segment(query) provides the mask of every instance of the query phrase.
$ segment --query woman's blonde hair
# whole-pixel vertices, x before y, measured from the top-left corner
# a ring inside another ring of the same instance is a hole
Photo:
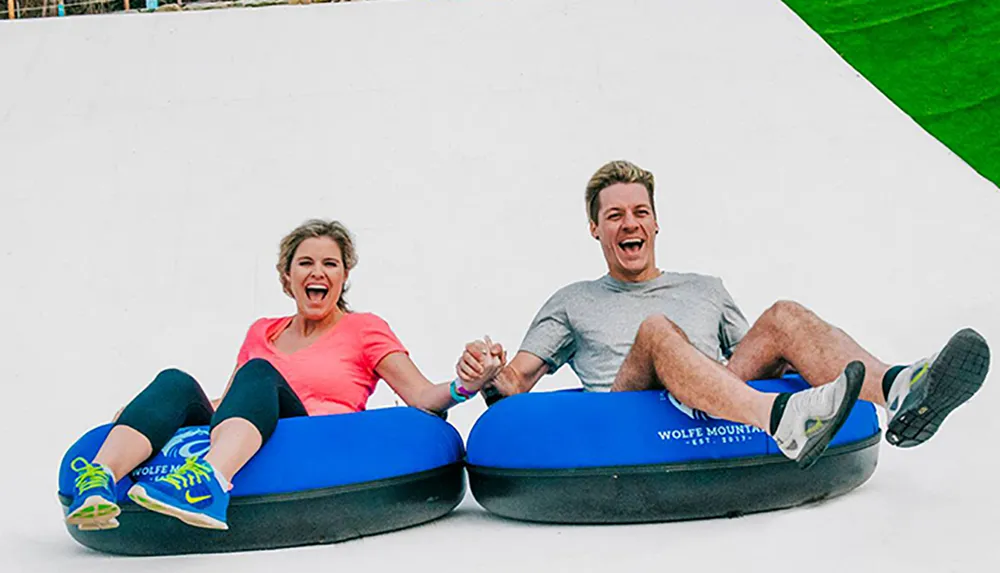
[[[348,273],[355,267],[358,261],[353,239],[347,228],[341,222],[333,220],[311,219],[298,226],[281,240],[278,261],[276,267],[283,290],[288,296],[293,297],[288,279],[294,254],[301,243],[306,239],[325,237],[329,238],[337,243],[342,253],[344,267]],[[348,290],[348,286],[345,281],[340,297],[337,302],[337,307],[346,313],[349,309],[344,296]]]

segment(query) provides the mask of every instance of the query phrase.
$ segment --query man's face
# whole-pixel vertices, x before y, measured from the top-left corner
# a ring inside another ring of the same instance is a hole
[[[630,282],[639,282],[652,279],[659,275],[655,262],[654,243],[658,227],[646,188],[640,183],[616,183],[601,190],[597,199],[599,206],[597,223],[590,222],[591,235],[600,241],[611,276],[619,280]]]

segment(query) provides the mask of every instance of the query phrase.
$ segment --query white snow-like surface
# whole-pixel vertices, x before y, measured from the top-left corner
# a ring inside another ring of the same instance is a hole
[[[164,366],[184,367],[216,394],[222,390],[247,326],[258,316],[293,313],[273,270],[279,237],[308,217],[338,218],[357,235],[361,263],[352,276],[352,306],[386,317],[428,376],[447,380],[464,342],[487,333],[514,349],[538,306],[559,286],[604,273],[600,249],[587,233],[582,191],[589,175],[607,159],[628,158],[656,173],[660,268],[719,274],[751,320],[778,298],[797,299],[844,329],[886,361],[908,361],[936,351],[954,331],[969,324],[1000,345],[1000,193],[886,100],[777,0],[602,0],[420,1],[414,0],[172,14],[83,17],[0,23],[0,218],[3,477],[0,547],[5,571],[504,571],[995,571],[999,565],[997,376],[926,445],[906,452],[883,445],[879,469],[868,483],[844,497],[807,507],[734,519],[634,526],[540,526],[493,518],[468,497],[454,514],[426,526],[334,545],[242,554],[145,559],[107,557],[78,546],[65,532],[55,494],[57,465],[65,449],[85,430],[105,421]],[[480,400],[455,409],[450,420],[465,437],[483,407]],[[542,390],[576,385],[571,371],[545,378]],[[396,398],[382,386],[369,405],[390,405]]]

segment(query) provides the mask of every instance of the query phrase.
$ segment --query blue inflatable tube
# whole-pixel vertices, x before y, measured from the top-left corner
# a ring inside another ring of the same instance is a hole
[[[810,470],[801,470],[781,454],[772,439],[762,430],[733,422],[714,419],[681,404],[664,391],[604,394],[563,391],[517,395],[497,402],[477,421],[468,438],[467,459],[471,491],[481,505],[497,515],[530,521],[564,523],[630,523],[730,516],[782,508],[841,494],[863,484],[875,470],[880,434],[874,405],[859,401],[822,458]],[[799,376],[752,382],[751,386],[767,392],[798,391],[808,386]]]
[[[72,537],[85,546],[114,554],[145,555],[238,551],[335,542],[415,525],[446,515],[462,500],[465,486],[463,464],[464,449],[460,435],[446,421],[412,408],[399,407],[338,415],[281,419],[272,438],[234,478],[227,531],[203,530],[138,507],[125,496],[134,481],[150,481],[185,461],[186,456],[204,454],[209,444],[208,427],[182,428],[162,451],[116,484],[121,511],[119,528],[100,531],[81,531],[75,526],[66,526]],[[64,454],[59,473],[59,497],[66,515],[76,476],[69,465],[76,456],[91,460],[110,430],[110,423],[87,432]]]

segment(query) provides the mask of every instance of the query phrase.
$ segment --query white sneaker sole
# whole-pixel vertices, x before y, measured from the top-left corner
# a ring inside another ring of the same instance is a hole
[[[90,523],[83,523],[77,526],[80,531],[100,531],[114,529],[120,526],[119,525],[118,519],[112,518],[106,521],[101,521]]]
[[[832,440],[846,421],[859,397],[865,376],[865,369],[863,363],[857,361],[849,363],[845,369],[846,385],[845,395],[835,414],[827,421],[824,430],[805,444],[796,462],[800,469],[807,469],[814,465],[826,450]]]
[[[96,529],[109,529],[117,527],[117,521],[113,519],[120,515],[121,510],[119,506],[100,496],[92,495],[86,499],[83,505],[70,514],[66,516],[65,521],[67,524]],[[115,525],[108,527],[100,526],[114,520]]]
[[[208,529],[221,530],[228,530],[228,525],[207,515],[191,512],[161,503],[152,498],[140,483],[131,487],[128,492],[128,497],[137,504],[148,510],[175,518],[191,526]]]

